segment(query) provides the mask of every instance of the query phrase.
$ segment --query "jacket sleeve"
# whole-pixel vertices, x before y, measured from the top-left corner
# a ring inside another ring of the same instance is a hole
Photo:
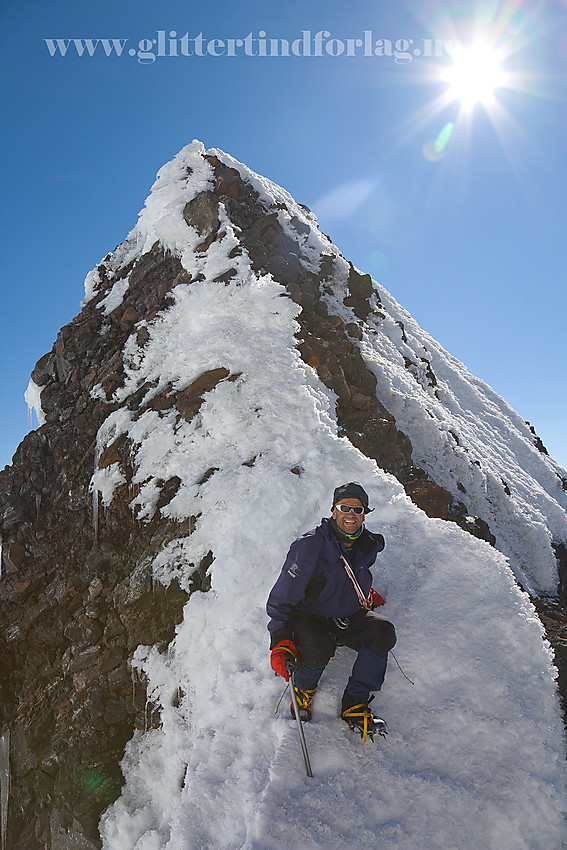
[[[320,545],[316,535],[312,534],[298,539],[292,544],[281,572],[269,596],[267,604],[267,612],[270,619],[268,627],[271,637],[271,647],[283,640],[292,639],[292,625],[289,618],[294,608],[305,598],[307,586],[314,573],[317,562]]]

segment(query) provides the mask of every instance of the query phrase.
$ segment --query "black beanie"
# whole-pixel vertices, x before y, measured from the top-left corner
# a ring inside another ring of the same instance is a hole
[[[365,513],[369,513],[372,509],[368,508],[368,495],[361,485],[355,482],[351,482],[345,485],[341,485],[334,490],[333,501],[333,508],[337,503],[343,499],[352,498],[358,499],[362,504],[365,510]]]

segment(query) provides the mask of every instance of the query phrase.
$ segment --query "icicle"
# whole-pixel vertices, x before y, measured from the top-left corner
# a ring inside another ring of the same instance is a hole
[[[146,689],[146,698],[144,712],[144,733],[148,733],[149,725],[153,712],[151,700],[147,688]]]
[[[10,788],[10,733],[9,728],[5,727],[0,738],[0,814],[1,836],[1,846],[2,850],[6,850],[7,825],[9,792]]]
[[[31,379],[24,394],[25,400],[28,406],[28,415],[30,430],[33,429],[33,411],[36,415],[38,428],[45,424],[46,419],[41,407],[41,393],[43,388],[39,386]]]
[[[92,494],[92,505],[93,527],[94,545],[96,548],[98,541],[99,513],[99,492],[97,489],[93,489]]]
[[[132,705],[135,710],[136,703],[135,701],[136,689],[136,673],[134,668],[132,666],[131,670],[132,692]]]
[[[91,480],[90,487],[92,495],[92,509],[93,531],[93,548],[96,549],[98,544],[99,520],[99,510],[100,492],[96,483],[96,474],[98,470],[98,465],[102,452],[100,432],[97,435],[96,445],[94,455],[94,462],[93,477]]]

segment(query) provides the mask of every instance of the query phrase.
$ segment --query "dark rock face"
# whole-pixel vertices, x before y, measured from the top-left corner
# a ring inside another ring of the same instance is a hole
[[[52,351],[39,360],[32,377],[43,388],[42,403],[47,423],[26,437],[15,454],[12,465],[0,473],[0,510],[3,558],[0,598],[2,608],[0,686],[1,723],[11,729],[12,786],[9,813],[9,847],[25,849],[99,847],[97,824],[102,811],[119,795],[122,779],[119,762],[135,728],[145,729],[160,720],[147,700],[144,682],[134,679],[128,664],[137,645],[169,644],[188,596],[175,582],[167,588],[152,584],[151,559],[170,539],[191,533],[194,518],[183,523],[137,523],[129,506],[132,496],[127,484],[116,493],[110,509],[95,522],[89,484],[92,474],[97,430],[113,408],[106,400],[123,383],[122,348],[136,321],[166,307],[169,290],[188,277],[178,261],[155,246],[130,269],[130,289],[123,303],[106,318],[97,306],[111,283],[60,333]],[[229,373],[223,368],[209,372],[177,396],[152,398],[154,409],[177,405],[182,417],[189,419],[200,409],[201,395]],[[107,448],[97,464],[101,469],[118,459],[128,468],[128,446],[119,440]],[[164,481],[158,508],[174,497],[180,480]],[[207,570],[208,564],[195,565],[194,589],[207,589]],[[101,386],[100,398],[92,399],[90,389]],[[143,396],[129,401],[134,410]]]
[[[97,826],[101,812],[119,795],[122,779],[119,762],[133,731],[159,724],[159,714],[147,699],[145,683],[132,676],[129,663],[138,645],[168,646],[189,595],[174,582],[167,588],[152,584],[151,561],[169,541],[192,533],[197,517],[178,523],[164,520],[157,510],[150,522],[138,523],[132,509],[130,446],[122,434],[96,460],[100,470],[118,462],[125,478],[105,512],[88,491],[95,460],[97,430],[116,406],[112,394],[124,384],[123,349],[133,332],[141,348],[149,336],[140,319],[150,320],[168,306],[175,285],[192,281],[178,259],[156,244],[147,253],[114,272],[104,261],[99,268],[100,289],[75,320],[62,329],[52,350],[38,361],[32,377],[42,389],[41,403],[47,422],[23,440],[10,466],[0,473],[0,531],[2,538],[0,699],[3,725],[10,728],[12,740],[12,780],[7,846],[24,850],[91,850],[100,846]],[[184,207],[184,219],[203,239],[196,251],[205,252],[221,232],[218,204],[222,202],[256,271],[271,272],[301,308],[297,346],[301,356],[337,396],[337,418],[342,434],[383,469],[396,476],[414,502],[430,516],[453,520],[480,538],[494,542],[489,528],[412,463],[412,444],[376,397],[377,378],[366,366],[354,341],[362,337],[359,325],[332,314],[321,295],[330,290],[336,270],[334,254],[325,255],[318,276],[301,265],[301,245],[280,227],[276,211],[265,208],[253,188],[233,169],[208,156],[216,178],[215,189],[200,193]],[[221,381],[237,379],[221,362],[181,392],[169,386],[155,396],[143,385],[125,401],[135,418],[149,407],[160,413],[174,410],[188,422],[198,413],[204,395]],[[368,317],[374,292],[371,279],[350,267],[347,302],[361,321]],[[107,315],[101,303],[115,284],[129,276],[129,286],[121,304]],[[194,569],[190,590],[208,591],[212,551]],[[171,502],[181,484],[179,477],[163,480],[157,509]],[[297,219],[292,223],[300,237],[306,226]],[[232,275],[228,272],[212,284],[223,285]]]

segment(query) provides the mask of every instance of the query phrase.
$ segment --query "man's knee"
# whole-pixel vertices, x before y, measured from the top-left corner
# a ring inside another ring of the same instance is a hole
[[[373,617],[369,622],[363,640],[364,645],[368,647],[371,651],[379,655],[385,655],[396,645],[396,635],[394,626],[391,622],[380,616],[381,617]]]

